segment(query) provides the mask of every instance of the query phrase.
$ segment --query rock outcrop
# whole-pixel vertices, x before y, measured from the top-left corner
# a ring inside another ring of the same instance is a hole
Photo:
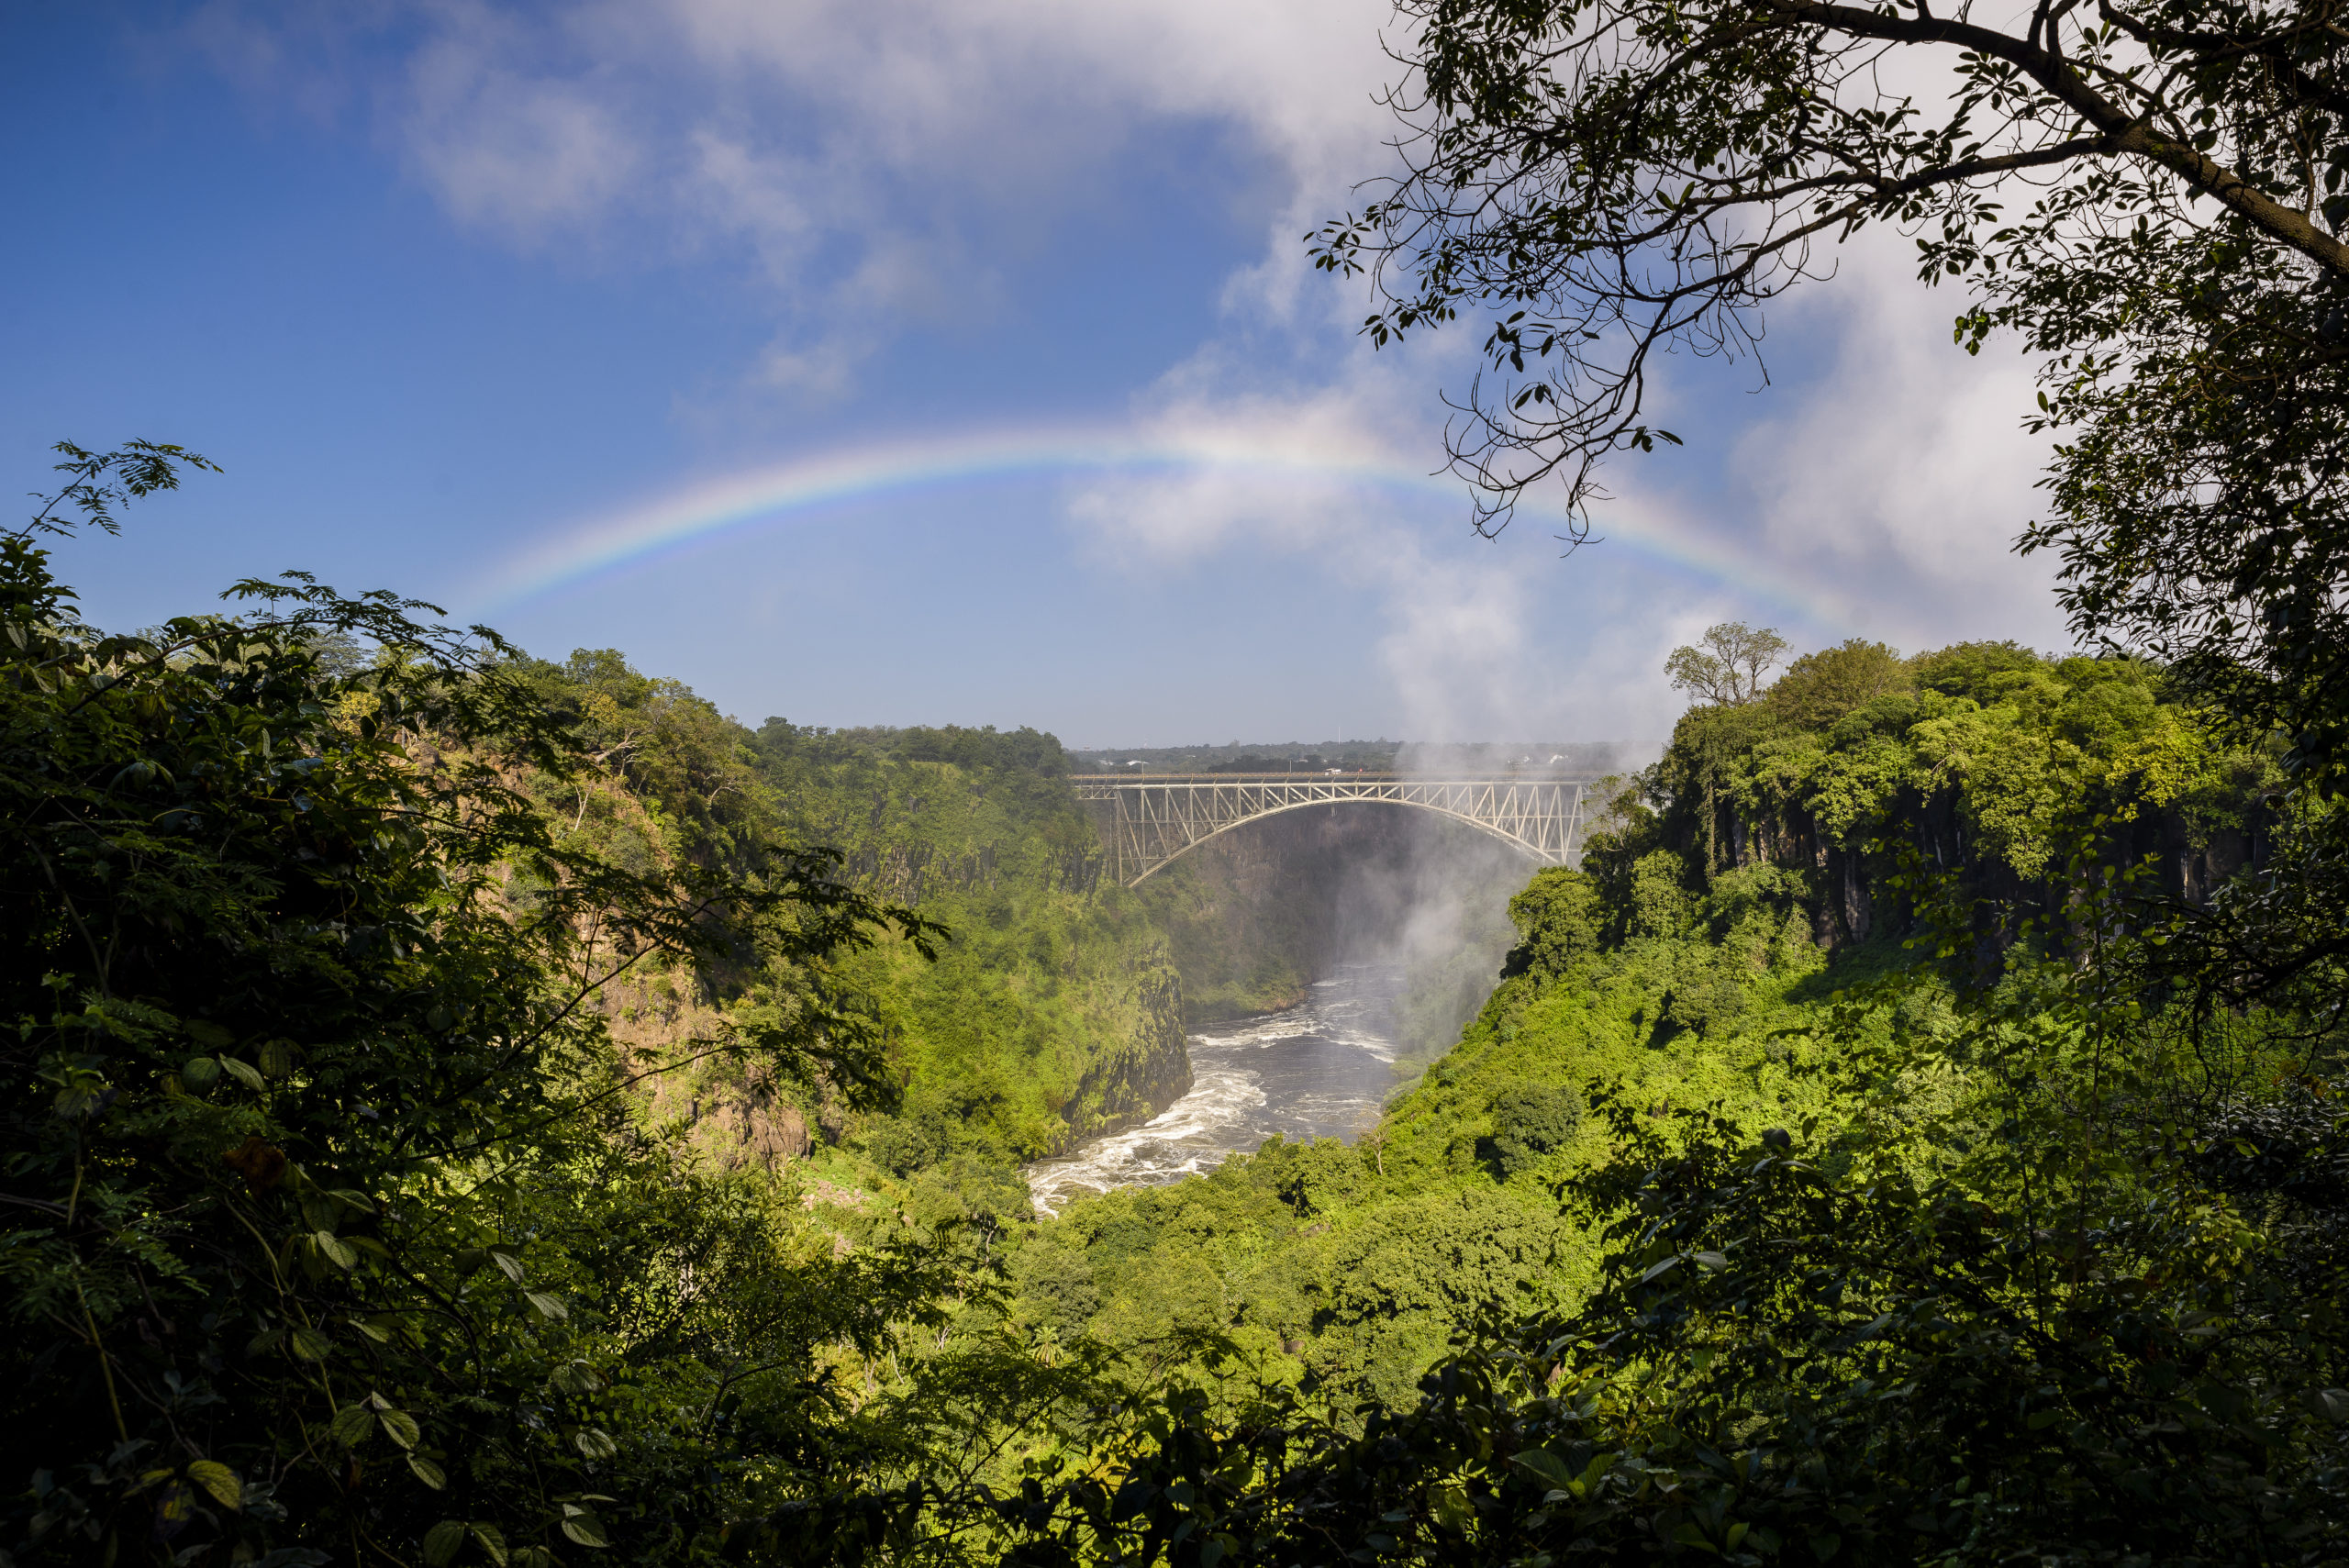
[[[1147,1121],[1191,1089],[1195,1078],[1187,1052],[1181,978],[1162,952],[1159,962],[1138,976],[1133,1002],[1134,1027],[1124,1040],[1108,1050],[1083,1075],[1063,1112],[1070,1126],[1064,1148]]]

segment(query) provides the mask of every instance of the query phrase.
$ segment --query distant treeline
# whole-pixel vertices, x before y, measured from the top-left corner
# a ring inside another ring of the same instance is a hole
[[[1660,742],[1631,740],[1463,742],[1380,740],[1260,742],[1158,748],[1075,748],[1070,754],[1074,770],[1218,773],[1344,771],[1442,774],[1536,772],[1592,778],[1621,772],[1651,762],[1663,749]]]

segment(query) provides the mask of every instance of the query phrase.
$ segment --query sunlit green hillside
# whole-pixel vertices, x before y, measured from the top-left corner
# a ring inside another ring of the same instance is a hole
[[[1421,1375],[1483,1312],[1573,1309],[1595,1288],[1609,1215],[1569,1195],[1575,1183],[1623,1155],[1622,1129],[1591,1109],[1602,1101],[1647,1127],[1718,1115],[1750,1139],[1776,1127],[1832,1150],[1963,1113],[1977,1081],[1944,1067],[1861,1068],[1874,1052],[1919,1052],[1954,1026],[1950,995],[1907,888],[1927,873],[2052,911],[2064,896],[2046,874],[2066,851],[2065,836],[2102,814],[2119,862],[2147,857],[2144,878],[2198,891],[2232,873],[2273,828],[2273,762],[2213,742],[2163,693],[2157,671],[2124,661],[2042,658],[2009,645],[1969,645],[1908,659],[1857,642],[1801,659],[1756,705],[1692,708],[1661,762],[1624,784],[1580,872],[1542,871],[1511,906],[1522,939],[1490,998],[1459,1041],[1356,1147],[1273,1148],[1175,1188],[1104,1195],[1042,1228],[1013,1262],[1027,1321],[1137,1349],[1174,1326],[1229,1334],[1282,1377],[1336,1398],[1409,1407]],[[1987,953],[2021,934],[1983,916]]]

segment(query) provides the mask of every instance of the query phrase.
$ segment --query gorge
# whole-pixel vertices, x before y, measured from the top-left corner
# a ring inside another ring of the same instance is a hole
[[[376,602],[328,605],[409,656],[330,664],[311,620],[195,624],[172,657],[139,638],[75,641],[38,554],[22,553],[11,785],[27,806],[6,907],[23,947],[9,1277],[31,1316],[5,1386],[17,1444],[100,1457],[34,1471],[15,1561],[47,1562],[60,1519],[87,1543],[219,1501],[200,1540],[268,1543],[283,1521],[328,1519],[426,1541],[427,1568],[552,1568],[558,1549],[870,1563],[861,1541],[951,1562],[1147,1561],[1180,1529],[1266,1563],[1317,1560],[1314,1541],[1505,1545],[1677,1540],[1731,1558],[1764,1528],[1823,1563],[1865,1527],[1872,1562],[1920,1561],[1987,1486],[2000,1551],[2052,1530],[2099,1542],[2136,1526],[2099,1500],[2143,1484],[2212,1540],[2288,1507],[2321,1522],[2333,1448],[2339,1192],[2332,962],[2236,945],[2238,899],[2273,891],[2307,815],[2271,748],[2210,732],[2151,665],[1966,643],[1909,658],[1857,642],[1804,656],[1765,690],[1690,708],[1661,759],[1609,791],[1579,867],[1541,866],[1459,823],[1371,804],[1311,806],[1212,837],[1132,887],[1109,875],[1056,740],[1031,730],[748,728],[609,651],[483,662]],[[2275,1440],[2251,1500],[2229,1490],[2246,1419]],[[178,1422],[206,1450],[142,1472],[140,1454]],[[2094,1482],[2052,1505],[2037,1487],[2051,1464]],[[1934,1496],[1933,1511],[1870,1512],[1883,1489]]]

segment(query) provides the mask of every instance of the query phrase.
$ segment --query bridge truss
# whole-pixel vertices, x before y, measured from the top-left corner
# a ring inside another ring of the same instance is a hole
[[[1128,886],[1137,885],[1193,847],[1246,822],[1317,805],[1367,803],[1397,805],[1436,812],[1500,839],[1542,864],[1570,864],[1579,860],[1586,781],[1548,779],[1419,779],[1360,773],[1321,774],[1076,775],[1073,780],[1079,800],[1109,806],[1104,816],[1117,877]]]

